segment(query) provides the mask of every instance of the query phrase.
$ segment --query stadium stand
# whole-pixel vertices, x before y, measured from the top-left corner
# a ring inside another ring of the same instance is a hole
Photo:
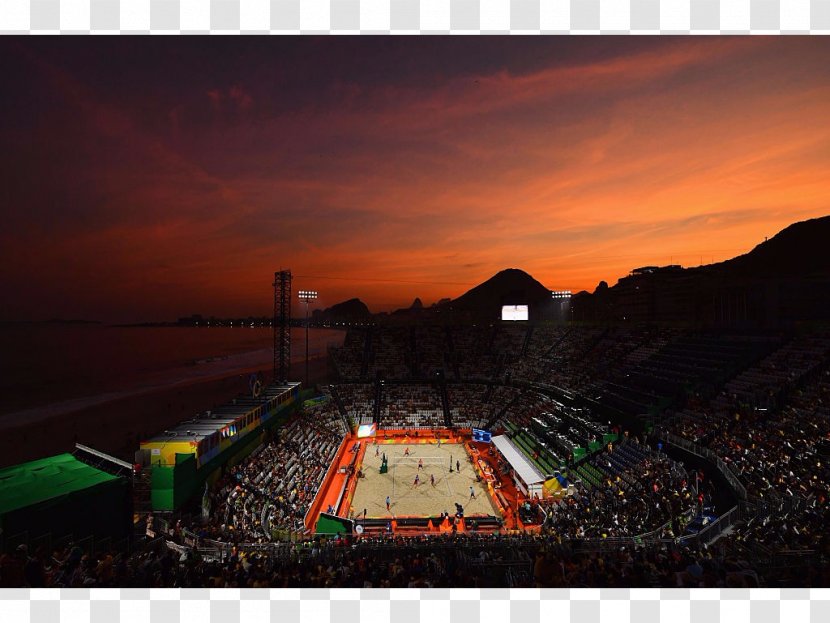
[[[343,403],[348,414],[357,425],[364,424],[369,424],[374,421],[375,401],[375,389],[373,385],[367,384],[345,384],[337,386],[336,390]]]
[[[229,468],[209,492],[210,519],[205,523],[184,515],[170,522],[161,543],[154,541],[130,557],[106,551],[85,554],[76,547],[6,553],[0,565],[2,586],[391,586],[659,586],[686,587],[827,586],[830,543],[826,531],[830,493],[830,335],[818,332],[788,335],[709,333],[649,326],[572,327],[481,325],[353,328],[331,356],[340,379],[327,400],[292,421],[242,462]],[[446,414],[454,427],[486,427],[506,434],[542,475],[561,478],[573,487],[572,496],[529,501],[518,512],[541,527],[531,534],[463,534],[411,537],[392,534],[322,541],[303,535],[304,518],[347,431],[347,423],[377,423],[381,429],[446,427]],[[679,461],[673,440],[681,440],[689,453],[714,458],[741,487],[730,493],[731,508],[715,508],[712,478],[703,483]],[[617,422],[617,417],[642,425],[630,435]],[[303,539],[302,545],[279,543],[289,534]]]
[[[487,385],[462,383],[464,384],[452,384],[447,387],[451,418],[454,425],[462,428],[485,427],[491,413],[491,408],[486,400],[488,389]]]
[[[382,392],[383,397],[380,413],[379,428],[392,429],[419,429],[436,428],[444,426],[443,408],[440,395],[435,386],[422,384],[414,385],[404,385],[386,384]]]
[[[565,503],[552,505],[551,528],[572,538],[602,538],[640,535],[657,530],[674,520],[678,522],[673,529],[675,534],[680,533],[679,519],[696,508],[696,501],[685,470],[677,463],[662,455],[657,455],[636,443],[626,443],[618,446],[611,452],[595,456],[574,470],[580,476],[579,495],[568,498]]]
[[[339,446],[346,431],[338,414],[329,404],[313,410],[312,417],[303,421],[296,419],[281,431],[279,439],[260,447],[240,464],[232,468],[215,490],[212,504],[214,517],[223,519],[222,524],[213,526],[213,536],[248,542],[271,541],[274,532],[279,530],[302,531],[304,517]]]

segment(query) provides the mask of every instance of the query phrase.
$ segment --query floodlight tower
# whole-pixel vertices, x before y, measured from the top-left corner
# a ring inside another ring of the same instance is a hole
[[[275,273],[274,284],[273,351],[273,383],[287,383],[290,370],[290,334],[291,312],[291,286],[292,276],[290,270],[281,270]]]
[[[570,301],[573,293],[569,290],[551,291],[552,299],[557,301],[559,305],[558,309],[560,321],[567,321],[567,310],[571,309],[570,306]]]
[[[309,388],[309,318],[308,314],[309,306],[309,302],[316,300],[318,297],[317,291],[307,290],[301,290],[298,292],[299,300],[305,302],[305,380],[306,388]]]

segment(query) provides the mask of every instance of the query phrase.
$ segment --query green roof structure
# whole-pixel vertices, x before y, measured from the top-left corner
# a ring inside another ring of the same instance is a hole
[[[77,459],[68,453],[58,455],[0,469],[0,517],[18,510],[106,483],[119,480],[118,477],[90,466]]]

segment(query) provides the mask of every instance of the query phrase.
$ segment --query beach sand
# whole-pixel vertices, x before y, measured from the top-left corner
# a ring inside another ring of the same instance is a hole
[[[455,513],[455,503],[461,503],[467,516],[478,514],[500,516],[499,511],[494,507],[485,483],[476,481],[476,474],[463,444],[387,444],[380,442],[377,448],[389,458],[389,472],[380,475],[381,458],[375,456],[375,445],[368,445],[363,462],[364,478],[360,479],[355,491],[352,505],[359,513],[361,509],[367,509],[367,517],[390,517],[385,507],[385,499],[387,495],[391,497],[391,516],[436,516],[445,511]],[[448,472],[451,460],[458,461],[461,471]],[[471,500],[469,490],[472,486],[477,497]],[[414,480],[416,473],[420,478],[420,485],[414,486]],[[430,475],[435,475],[436,483],[433,488]],[[423,469],[418,469],[418,460],[423,461]],[[411,451],[409,456],[404,455],[406,447]]]
[[[132,463],[140,441],[193,416],[199,412],[221,406],[241,393],[248,393],[249,375],[257,370],[240,370],[231,374],[208,380],[202,380],[117,399],[26,424],[6,427],[0,430],[0,468],[39,458],[72,451],[76,442],[105,452]],[[321,357],[309,363],[310,384],[327,382],[328,375],[327,357]],[[304,380],[305,369],[304,362],[292,362],[292,379]]]

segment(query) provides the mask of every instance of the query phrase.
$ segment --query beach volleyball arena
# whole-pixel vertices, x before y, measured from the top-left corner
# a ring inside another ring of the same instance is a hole
[[[307,525],[315,525],[318,533],[336,528],[336,517],[349,519],[357,533],[387,532],[406,533],[483,531],[498,530],[514,522],[511,503],[516,504],[516,491],[503,485],[497,475],[498,455],[491,443],[474,442],[471,430],[377,430],[371,425],[346,438],[312,509]]]

